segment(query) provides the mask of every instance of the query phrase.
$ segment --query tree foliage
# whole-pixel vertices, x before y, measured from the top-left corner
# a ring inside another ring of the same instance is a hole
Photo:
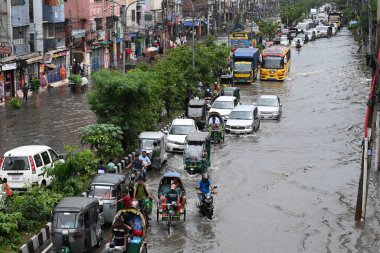
[[[275,35],[277,28],[277,26],[275,22],[271,22],[263,20],[257,20],[256,24],[257,23],[258,27],[259,25],[260,34],[264,36],[262,37],[269,38],[273,38]]]
[[[20,236],[18,232],[19,230],[19,222],[22,218],[22,214],[21,213],[17,211],[17,212],[8,213],[0,212],[0,246],[4,248],[11,248],[15,249],[16,245],[20,242]]]
[[[110,124],[93,124],[85,127],[81,129],[80,134],[81,143],[84,144],[90,145],[91,149],[95,151],[96,157],[104,160],[104,159],[112,157],[117,157],[123,153],[123,149],[121,143],[123,136],[123,132],[120,127]]]
[[[123,132],[124,145],[128,142],[136,140],[139,133],[145,130],[154,130],[161,113],[163,104],[160,98],[160,90],[154,77],[154,73],[147,71],[143,71],[139,69],[129,71],[126,75],[119,71],[101,70],[93,74],[92,78],[93,84],[93,88],[87,97],[91,108],[98,117],[98,123],[105,123],[112,124],[121,128]]]
[[[74,196],[84,191],[88,185],[92,176],[94,175],[97,161],[94,158],[94,153],[90,150],[84,150],[80,151],[76,146],[65,146],[67,153],[64,163],[60,162],[56,162],[55,166],[48,169],[47,170],[48,175],[53,177],[51,184],[52,190],[65,196]]]

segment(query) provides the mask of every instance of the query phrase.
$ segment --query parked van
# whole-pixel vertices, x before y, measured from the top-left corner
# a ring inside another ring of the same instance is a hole
[[[50,185],[51,177],[48,177],[45,172],[45,168],[50,168],[57,161],[64,162],[60,156],[50,147],[41,145],[30,145],[26,146],[22,146],[8,151],[1,157],[0,155],[0,178],[6,178],[10,188],[13,189],[24,189],[32,187],[34,185],[41,187]]]
[[[260,116],[257,107],[253,105],[237,105],[231,112],[228,120],[227,120],[225,128],[226,132],[235,133],[252,133],[258,130],[260,126]]]

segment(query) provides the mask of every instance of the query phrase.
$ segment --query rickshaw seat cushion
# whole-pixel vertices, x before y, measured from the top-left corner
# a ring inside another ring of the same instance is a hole
[[[140,237],[143,236],[143,230],[135,230],[137,229],[133,230],[132,234],[135,236],[140,236]],[[132,240],[133,241],[135,238]],[[140,240],[141,242],[141,237]],[[139,237],[135,237],[137,238]]]

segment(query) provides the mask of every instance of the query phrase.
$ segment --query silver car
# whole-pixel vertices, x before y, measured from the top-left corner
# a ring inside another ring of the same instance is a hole
[[[260,116],[257,107],[253,105],[237,105],[231,112],[228,120],[227,120],[225,128],[226,132],[239,134],[242,133],[252,133],[258,130],[260,126]]]
[[[278,96],[274,95],[261,95],[257,103],[256,104],[258,108],[260,115],[261,119],[280,119],[280,118],[282,114],[282,105]]]

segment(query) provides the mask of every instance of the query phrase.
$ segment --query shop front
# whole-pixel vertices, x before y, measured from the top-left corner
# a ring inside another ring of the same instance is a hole
[[[39,78],[39,73],[40,63],[43,59],[43,57],[41,56],[36,56],[38,57],[31,58],[26,60],[27,68],[27,76],[24,78],[28,78],[25,81],[29,83],[29,87],[31,84],[31,80],[34,78]]]
[[[0,75],[2,76],[0,79],[2,79],[4,97],[14,97],[16,93],[16,74],[17,64],[18,63],[14,62],[13,63],[9,63],[2,65]]]
[[[96,71],[105,67],[104,64],[104,47],[101,45],[94,45],[92,46],[91,57],[91,71]]]
[[[68,61],[69,63],[69,53],[68,49],[64,49],[66,50],[56,51],[52,51],[51,54],[51,62],[46,64],[45,65],[45,70],[47,77],[48,83],[59,82],[57,81],[62,81],[62,79],[60,73],[60,69],[63,65],[67,71],[69,66]]]

